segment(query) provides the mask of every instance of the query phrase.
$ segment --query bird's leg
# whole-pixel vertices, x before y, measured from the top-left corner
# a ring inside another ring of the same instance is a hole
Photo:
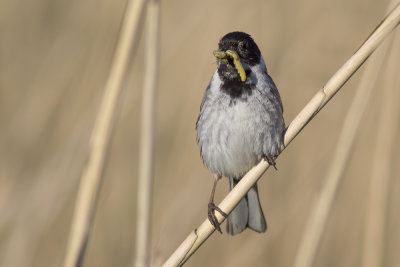
[[[218,206],[215,205],[214,200],[215,191],[218,180],[222,177],[220,176],[222,175],[214,174],[214,182],[211,195],[210,198],[210,200],[208,204],[208,218],[210,222],[214,227],[217,230],[221,233],[222,233],[219,222],[215,215],[215,211],[217,211],[226,218],[227,216],[227,214],[221,210]]]
[[[276,159],[276,156],[266,155],[265,154],[265,158],[269,165],[274,167],[275,170],[277,170],[275,159]]]

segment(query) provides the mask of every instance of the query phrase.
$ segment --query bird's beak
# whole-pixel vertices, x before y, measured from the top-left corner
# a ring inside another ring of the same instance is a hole
[[[213,53],[216,58],[219,59],[223,59],[227,58],[227,56],[226,52],[219,50],[215,50]]]
[[[220,50],[215,50],[213,53],[216,58],[222,60],[226,60],[229,58],[233,61],[234,65],[238,72],[241,78],[242,82],[246,81],[246,74],[242,65],[239,57],[236,51],[232,50],[228,50],[224,51]]]

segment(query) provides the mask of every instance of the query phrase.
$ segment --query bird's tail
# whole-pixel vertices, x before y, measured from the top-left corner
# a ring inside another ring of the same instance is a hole
[[[231,235],[235,235],[240,233],[247,227],[257,232],[261,233],[266,231],[267,225],[261,206],[258,193],[257,184],[255,184],[249,191],[245,197],[243,197],[236,207],[232,211],[229,215],[227,221],[227,233]],[[229,182],[230,190],[240,181],[229,177]]]

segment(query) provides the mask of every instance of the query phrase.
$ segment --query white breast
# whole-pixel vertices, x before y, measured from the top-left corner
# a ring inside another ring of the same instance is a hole
[[[258,137],[260,130],[257,129],[261,122],[260,114],[256,114],[260,108],[255,105],[249,105],[249,102],[243,102],[239,100],[233,105],[229,96],[225,95],[218,90],[220,82],[218,75],[214,75],[216,82],[210,85],[210,95],[207,104],[203,109],[203,113],[198,126],[198,138],[203,159],[206,165],[210,168],[213,173],[218,173],[228,177],[234,177],[239,178],[260,160],[262,155],[261,147],[255,149],[254,144]]]

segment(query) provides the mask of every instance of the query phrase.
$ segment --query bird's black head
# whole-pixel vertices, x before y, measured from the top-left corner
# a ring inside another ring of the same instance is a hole
[[[251,72],[250,68],[260,63],[261,53],[258,47],[249,34],[242,32],[232,32],[225,35],[219,42],[219,49],[213,53],[219,61],[218,68],[218,72],[222,80],[240,82],[249,82],[247,77]]]
[[[257,82],[254,76],[250,78],[252,71],[252,67],[260,63],[261,57],[261,52],[256,44],[249,34],[242,32],[232,32],[225,35],[219,42],[219,49],[213,53],[218,60],[218,66],[217,70],[220,78],[222,80],[221,89],[233,98],[244,98],[252,93],[252,90]]]
[[[250,66],[254,66],[260,62],[261,53],[258,47],[250,35],[246,33],[236,31],[238,32],[232,32],[225,35],[219,42],[219,50],[222,51],[232,50],[237,52],[237,53],[242,60]]]

